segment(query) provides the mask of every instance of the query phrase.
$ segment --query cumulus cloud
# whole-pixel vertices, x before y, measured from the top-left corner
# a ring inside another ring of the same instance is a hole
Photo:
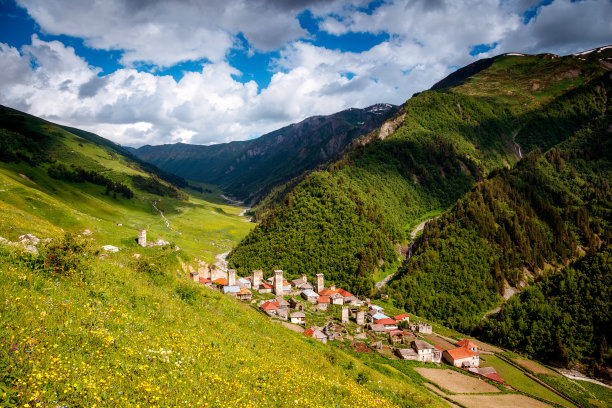
[[[558,0],[549,5],[537,7],[537,14],[526,23],[522,13],[540,4],[531,0],[515,2],[470,0],[465,2],[424,0],[384,2],[373,10],[366,10],[369,1],[279,0],[214,0],[203,2],[192,0],[109,0],[105,1],[19,0],[45,33],[70,35],[84,39],[88,46],[99,49],[122,50],[122,68],[102,77],[100,68],[91,66],[71,48],[58,41],[44,41],[35,35],[29,44],[19,49],[0,43],[0,103],[37,115],[91,131],[122,144],[134,146],[180,142],[207,144],[239,140],[268,132],[313,115],[328,114],[350,107],[362,107],[379,102],[402,103],[415,92],[426,89],[456,68],[483,57],[509,51],[569,53],[605,44],[612,36],[612,24],[606,17],[612,14],[612,2],[590,0],[574,3],[569,0]],[[242,34],[253,48],[263,52],[273,50],[279,52],[271,64],[274,73],[268,86],[261,90],[254,81],[245,83],[235,80],[243,74],[229,64],[227,54],[236,43],[238,33]],[[297,16],[305,9],[311,10],[323,32],[335,35],[351,33],[388,33],[388,39],[363,52],[346,52],[315,45],[306,31],[300,26]],[[170,76],[137,71],[140,63],[169,67],[184,60],[208,60],[199,71],[186,73],[178,82]],[[473,57],[468,53],[477,44],[497,44],[492,50]]]
[[[278,49],[288,42],[306,34],[296,17],[303,8],[309,6],[311,2],[303,1],[294,3],[297,7],[287,7],[284,2],[259,0],[219,0],[199,1],[195,0],[159,1],[108,0],[104,1],[84,0],[18,0],[19,4],[35,19],[45,33],[58,35],[64,34],[85,39],[86,44],[93,48],[108,50],[123,50],[122,63],[129,65],[141,62],[167,67],[183,61],[207,59],[214,62],[221,62],[235,41],[235,35],[241,32],[255,49],[263,51]]]

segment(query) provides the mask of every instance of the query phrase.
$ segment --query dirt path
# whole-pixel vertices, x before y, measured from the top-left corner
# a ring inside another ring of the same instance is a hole
[[[572,371],[568,370],[558,370],[562,375],[568,378],[573,380],[590,382],[607,388],[612,389],[612,386],[609,385],[597,380],[593,379]]]
[[[215,256],[216,261],[215,261],[214,265],[220,270],[226,272],[228,264],[226,259],[230,252],[231,251],[227,251],[227,252],[222,253]]]
[[[430,221],[439,217],[435,217],[426,220],[419,224],[410,234],[412,242],[409,246],[407,258],[408,259],[412,256],[412,246],[418,233],[423,230],[426,224]],[[380,289],[388,283],[398,271],[395,271],[384,278],[380,281],[376,283],[376,289]]]
[[[165,216],[162,211],[158,209],[156,205],[162,199],[158,199],[152,203],[152,205],[156,211],[157,211],[161,214],[160,215],[168,228],[173,231],[177,232],[180,235],[182,235],[182,233],[171,227],[169,221]]]

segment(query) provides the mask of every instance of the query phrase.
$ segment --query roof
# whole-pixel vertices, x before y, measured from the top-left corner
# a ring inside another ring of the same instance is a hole
[[[389,317],[383,314],[384,313],[377,312],[371,317],[375,320],[384,319]]]
[[[317,298],[317,302],[320,303],[330,303],[330,298],[327,296],[320,296]]]
[[[304,296],[309,297],[319,297],[319,295],[317,293],[310,289],[306,289],[301,292]]]
[[[476,356],[478,356],[478,353],[473,352],[470,350],[466,348],[462,347],[447,350],[447,353],[455,360],[468,358]]]
[[[209,283],[213,282],[210,279],[202,277],[199,277],[199,282],[204,284]]]
[[[277,310],[278,308],[278,304],[275,302],[269,301],[267,301],[260,305],[260,308],[263,310]]]
[[[377,305],[370,305],[370,309],[376,310],[379,311],[383,311],[384,309],[384,308]]]
[[[397,320],[401,320],[407,317],[409,317],[409,314],[401,314],[394,316],[394,319]]]
[[[241,289],[239,286],[223,286],[223,293],[240,293]]]
[[[240,293],[242,295],[250,295],[251,293],[248,289],[244,288],[241,288]]]
[[[289,302],[288,302],[281,297],[277,297],[274,301],[276,303],[280,306],[289,306]]]
[[[379,332],[385,332],[386,330],[384,326],[385,325],[379,324],[371,324],[370,326],[372,331]]]
[[[245,284],[250,283],[251,283],[250,279],[243,278],[239,278],[238,281]]]
[[[413,348],[414,346],[417,350],[421,350],[434,349],[435,347],[429,343],[425,341],[421,340],[415,340],[412,342]]]
[[[343,296],[344,297],[354,297],[354,295],[347,291],[343,289],[336,289],[336,292]]]
[[[435,345],[435,349],[442,351],[444,351],[443,347],[442,347],[439,345]]]
[[[478,348],[479,346],[473,342],[468,339],[464,339],[460,341],[455,344],[459,347],[469,348],[468,349],[474,348]]]
[[[315,331],[315,328],[310,328],[306,330],[302,333],[305,335],[309,337],[312,337]]]
[[[220,285],[225,286],[228,284],[228,280],[225,278],[219,278],[215,280],[212,282]]]
[[[405,348],[401,349],[397,349],[397,352],[402,356],[412,356],[416,357],[418,354],[411,348]]]
[[[328,296],[335,294],[337,292],[334,290],[332,290],[328,288],[323,288],[322,290],[318,292],[319,295],[323,295]]]
[[[301,312],[293,312],[295,313],[291,313],[290,316],[292,318],[304,318],[306,317],[305,313]]]
[[[342,298],[342,299],[344,298],[341,294],[337,293],[334,293],[328,296],[332,299],[337,299]]]
[[[395,325],[397,322],[394,320],[390,318],[382,318],[384,319],[379,319],[375,320],[376,325],[377,324],[390,325]]]
[[[266,289],[273,289],[273,286],[269,284],[265,283],[262,283],[263,288]]]

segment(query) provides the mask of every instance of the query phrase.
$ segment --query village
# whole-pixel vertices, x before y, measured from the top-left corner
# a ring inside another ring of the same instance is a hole
[[[410,322],[410,315],[405,313],[387,317],[383,307],[376,305],[367,298],[360,298],[330,283],[326,288],[324,274],[316,274],[312,284],[305,275],[287,282],[283,270],[275,270],[270,278],[264,279],[263,270],[254,270],[248,277],[237,277],[236,270],[230,269],[226,272],[203,270],[196,271],[192,267],[189,278],[196,282],[250,304],[284,326],[323,343],[330,341],[343,342],[348,339],[355,352],[376,352],[397,359],[440,364],[445,363],[497,382],[504,383],[493,367],[479,367],[479,345],[465,338],[450,348],[435,344],[427,337],[433,334],[431,325],[422,321]]]

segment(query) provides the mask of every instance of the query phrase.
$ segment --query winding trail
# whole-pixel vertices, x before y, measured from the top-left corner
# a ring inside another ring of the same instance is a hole
[[[152,204],[152,205],[155,209],[155,210],[159,212],[167,227],[171,230],[178,233],[180,235],[182,235],[182,233],[171,227],[169,221],[165,216],[162,211],[158,209],[156,205],[162,199],[156,199]]]
[[[439,217],[434,217],[424,221],[417,226],[410,234],[412,242],[410,243],[407,254],[406,259],[410,259],[412,255],[412,248],[416,238],[417,234],[424,229],[425,225],[430,221]],[[380,281],[376,283],[376,289],[380,289],[388,283],[398,271],[395,271],[384,278]]]
[[[215,256],[215,260],[216,260],[214,264],[216,268],[224,272],[227,272],[228,267],[227,269],[228,264],[226,259],[230,252],[231,251],[227,251],[227,252],[222,253]]]

